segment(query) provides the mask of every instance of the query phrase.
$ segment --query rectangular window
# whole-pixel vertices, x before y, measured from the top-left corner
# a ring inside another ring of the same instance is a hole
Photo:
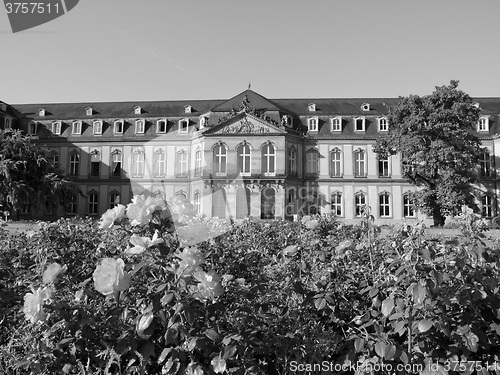
[[[492,217],[493,215],[493,210],[492,197],[487,195],[486,195],[482,197],[482,216],[487,217]]]
[[[71,176],[75,177],[79,175],[79,155],[75,153],[72,153],[70,156],[70,165],[69,172],[70,176]]]
[[[202,163],[202,154],[200,150],[197,150],[195,156],[195,176],[197,176],[201,175]]]
[[[361,217],[364,212],[364,210],[366,203],[366,198],[365,194],[361,194],[356,194],[355,197],[355,216],[357,217]]]
[[[123,134],[124,126],[124,121],[122,120],[118,120],[114,122],[114,129],[113,127],[114,134]]]
[[[408,194],[404,194],[406,195],[403,195],[403,216],[406,217],[415,217],[416,212],[415,207],[414,200]]]
[[[93,134],[96,135],[102,135],[102,121],[98,120],[100,121],[94,121],[93,124]]]
[[[318,118],[312,118],[308,119],[308,130],[311,131],[318,131],[318,122],[319,122]]]
[[[59,166],[59,155],[55,154],[57,155],[53,155],[52,162],[53,166],[56,168],[60,167]]]
[[[390,195],[388,194],[381,194],[379,197],[379,211],[380,217],[389,217],[390,215]]]
[[[113,152],[112,154],[111,167],[111,173],[112,177],[119,177],[121,176],[122,164],[122,156],[120,152]]]
[[[330,153],[330,176],[333,177],[340,177],[342,176],[341,163],[341,154],[340,150],[336,149]]]
[[[37,131],[37,126],[38,124],[36,122],[32,122],[28,124],[28,134],[31,135],[36,135]]]
[[[318,153],[315,151],[308,151],[306,155],[307,155],[306,160],[306,173],[311,176],[317,176],[319,173],[319,162]]]
[[[101,157],[99,153],[97,152],[95,152],[91,154],[90,174],[91,177],[98,177],[100,174]]]
[[[135,177],[143,177],[144,173],[144,153],[141,151],[137,151],[133,153],[132,160],[132,176]]]
[[[182,133],[186,133],[188,132],[189,120],[185,119],[179,121],[179,132]]]
[[[108,208],[112,209],[118,205],[119,203],[120,205],[120,194],[117,192],[112,192],[110,195],[110,207]]]
[[[82,130],[82,122],[80,121],[74,121],[72,124],[72,134],[75,135],[80,135]]]
[[[77,198],[75,194],[67,204],[66,203],[65,209],[66,213],[72,215],[77,213]]]
[[[187,177],[187,153],[185,152],[178,152],[176,155],[176,177]]]
[[[388,122],[387,118],[379,118],[379,131],[388,131]]]
[[[94,192],[90,192],[88,196],[88,209],[89,215],[97,215],[98,213],[98,193]]]
[[[8,129],[11,128],[12,120],[12,119],[6,117],[4,120],[4,129]]]
[[[61,133],[61,122],[59,121],[54,121],[52,124],[52,133],[56,135],[60,135]]]
[[[162,119],[157,121],[157,133],[166,133],[167,129],[167,121],[164,119]]]
[[[355,131],[364,132],[365,130],[365,118],[363,117],[361,118],[356,118],[354,119],[355,127]]]
[[[478,131],[489,131],[489,119],[486,117],[482,117],[479,119],[478,126]]]
[[[491,177],[491,157],[490,152],[486,151],[481,155],[480,164],[480,175],[483,177]]]
[[[379,177],[390,177],[389,165],[389,161],[388,157],[384,158],[380,158],[378,161],[378,173]]]
[[[163,177],[165,176],[166,156],[164,152],[160,151],[159,151],[154,154],[154,177]]]
[[[354,153],[355,157],[354,164],[354,177],[365,177],[365,152],[362,150],[360,150]]]
[[[295,175],[297,172],[297,151],[294,149],[296,148],[292,148],[290,149],[289,150],[289,173],[293,175]]]
[[[335,193],[337,194],[332,194],[331,199],[331,212],[332,212],[337,216],[343,216],[342,211],[342,195],[339,193]]]
[[[135,133],[138,134],[143,134],[145,131],[145,121],[143,120],[136,120],[135,125]]]
[[[342,119],[341,117],[331,118],[332,123],[332,127],[331,130],[337,132],[342,131]]]

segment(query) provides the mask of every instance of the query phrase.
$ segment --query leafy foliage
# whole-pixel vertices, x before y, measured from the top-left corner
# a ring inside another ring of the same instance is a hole
[[[414,95],[403,97],[395,108],[391,108],[388,115],[389,127],[388,135],[379,139],[373,150],[381,156],[400,154],[405,176],[411,183],[423,187],[414,196],[418,209],[434,218],[435,226],[444,226],[444,215],[458,215],[463,204],[475,208],[472,184],[475,180],[475,173],[481,153],[480,141],[473,131],[479,117],[479,109],[474,106],[472,100],[466,93],[457,89],[459,81],[451,81],[449,86],[437,87],[431,95],[421,97]]]
[[[485,245],[483,229],[469,212],[463,216],[463,229],[466,236],[451,240],[429,238],[422,225],[405,225],[385,238],[367,213],[357,226],[341,224],[331,215],[305,217],[299,222],[243,220],[223,235],[181,250],[176,235],[166,223],[169,219],[156,210],[146,225],[129,226],[127,218],[119,219],[120,227],[104,231],[92,220],[65,220],[43,225],[38,233],[12,236],[0,231],[0,297],[3,303],[0,312],[0,371],[6,374],[24,373],[31,374],[287,374],[324,373],[319,370],[299,370],[297,364],[348,366],[332,373],[359,374],[366,373],[383,374],[388,372],[375,366],[391,366],[391,373],[450,374],[468,374],[471,367],[494,365],[500,351],[500,262],[495,250]],[[117,293],[105,296],[97,291],[91,280],[101,260],[122,258],[131,284]],[[32,288],[54,288],[55,294],[44,302],[47,319],[31,323],[22,311],[23,297]],[[193,275],[199,266],[209,275],[218,275],[224,294],[201,299]],[[157,238],[152,242],[145,241],[144,251],[131,251],[131,235],[149,238],[155,234]],[[150,214],[143,210],[136,217]],[[65,267],[53,267],[55,262]]]
[[[0,130],[0,204],[4,210],[13,210],[18,211],[26,204],[34,208],[44,208],[54,204],[64,204],[70,201],[71,197],[78,191],[76,185],[70,180],[64,177],[62,173],[53,163],[54,151],[39,146],[31,142],[30,137],[24,135],[18,130]]]

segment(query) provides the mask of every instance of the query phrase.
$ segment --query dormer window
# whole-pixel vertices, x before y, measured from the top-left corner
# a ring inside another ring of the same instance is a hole
[[[157,133],[166,133],[167,131],[167,120],[165,119],[160,119],[158,120],[157,121]]]
[[[368,103],[363,103],[361,106],[361,110],[365,112],[370,111],[370,104]]]
[[[338,117],[331,118],[331,131],[334,132],[338,132],[342,131],[342,117],[338,116]]]
[[[188,131],[189,124],[189,120],[187,119],[183,119],[179,120],[179,133],[187,133]]]
[[[308,111],[311,112],[315,112],[316,110],[316,104],[312,103],[308,104]]]
[[[142,113],[142,108],[139,106],[135,106],[134,109],[134,114],[138,115]]]
[[[96,135],[102,135],[102,120],[97,120],[93,121],[93,134]]]
[[[135,121],[135,133],[138,134],[143,134],[145,131],[145,120],[141,119],[139,119]]]
[[[38,116],[41,117],[45,117],[46,113],[45,109],[44,108],[40,108],[38,111]]]
[[[291,116],[289,115],[283,115],[282,118],[281,124],[288,127],[292,127],[293,125],[293,120]]]
[[[86,111],[86,115],[89,116],[93,115],[93,109],[91,107],[87,107],[85,111]]]
[[[365,130],[365,117],[357,117],[359,118],[354,118],[354,130],[357,132],[364,132]]]
[[[80,135],[82,130],[82,122],[80,121],[73,121],[72,126],[72,134],[75,135]]]
[[[36,135],[37,131],[38,122],[30,122],[28,125],[28,134],[31,135]]]
[[[60,135],[61,133],[61,121],[55,121],[53,122],[52,123],[52,133],[56,135]]]
[[[477,102],[476,102],[472,104],[473,106],[479,109],[480,108],[480,104]]]
[[[200,116],[199,121],[199,128],[202,129],[206,127],[208,122],[208,117],[204,116]]]
[[[481,117],[478,122],[478,131],[485,132],[489,131],[489,118],[485,116],[483,117]]]
[[[379,131],[388,131],[388,122],[387,118],[383,117],[379,117],[381,118],[378,118],[378,125]]]
[[[123,134],[124,126],[124,121],[122,120],[117,120],[114,122],[114,126],[113,130],[114,134]]]
[[[192,107],[190,105],[186,105],[185,107],[184,105],[184,113],[192,113]]]
[[[4,118],[4,129],[9,129],[11,128],[12,120],[11,118],[6,118],[8,117]]]
[[[316,132],[318,131],[318,127],[319,121],[318,117],[313,117],[308,119],[308,130],[312,132],[312,131]]]

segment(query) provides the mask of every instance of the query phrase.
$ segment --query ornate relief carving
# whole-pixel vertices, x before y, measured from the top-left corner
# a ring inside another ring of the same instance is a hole
[[[238,134],[242,133],[246,134],[253,133],[269,133],[270,129],[266,127],[255,124],[249,121],[245,118],[238,123],[233,124],[225,127],[217,133],[234,134]]]

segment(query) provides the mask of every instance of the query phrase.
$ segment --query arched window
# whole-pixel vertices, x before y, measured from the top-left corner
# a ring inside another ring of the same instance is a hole
[[[261,193],[261,219],[275,219],[275,191],[272,187],[268,187],[263,189]]]
[[[251,194],[250,190],[244,187],[240,187],[237,191],[236,196],[236,218],[239,219],[245,218],[246,216],[250,215],[250,194]]]
[[[390,217],[391,215],[391,197],[389,193],[385,192],[384,192],[379,195],[379,216],[382,217]]]
[[[184,150],[182,150],[176,153],[176,177],[187,177],[187,152]]]
[[[336,148],[330,152],[330,176],[333,177],[342,177],[342,161],[341,157],[342,155],[340,149]]]
[[[482,216],[485,217],[492,217],[493,215],[493,200],[491,196],[489,195],[483,195],[481,199],[482,207]]]
[[[354,177],[365,177],[366,175],[366,154],[364,150],[360,149],[359,149],[354,152]]]
[[[78,151],[74,151],[70,154],[70,158],[69,175],[72,176],[78,176],[79,174],[79,164],[80,160],[79,155],[77,152]]]
[[[134,151],[132,157],[132,177],[143,177],[144,173],[144,158],[145,160],[144,151],[141,149]]]
[[[221,143],[219,143],[214,147],[213,152],[213,159],[214,157],[213,166],[213,170],[216,176],[226,176],[227,174],[227,150],[226,146]]]
[[[166,155],[164,151],[162,150],[157,150],[154,154],[153,166],[154,172],[154,177],[164,177],[166,173],[165,171],[166,169]]]
[[[266,176],[274,176],[276,172],[276,151],[274,146],[271,142],[267,142],[262,148],[262,173]]]
[[[250,148],[248,144],[245,143],[240,145],[237,148],[237,159],[238,169],[241,174],[241,175],[245,176],[246,175],[250,175],[251,169],[251,152]]]
[[[366,194],[362,192],[357,192],[354,197],[355,215],[357,217],[361,217],[363,214],[366,204]]]
[[[224,189],[222,188],[218,188],[213,192],[212,197],[212,217],[223,218],[227,217],[226,216],[226,194]]]
[[[339,192],[333,192],[331,195],[331,200],[330,198],[331,204],[331,212],[332,212],[337,216],[343,216],[342,199],[342,194]]]
[[[121,176],[122,164],[122,154],[120,150],[114,150],[111,155],[111,176],[114,177],[119,177]]]

